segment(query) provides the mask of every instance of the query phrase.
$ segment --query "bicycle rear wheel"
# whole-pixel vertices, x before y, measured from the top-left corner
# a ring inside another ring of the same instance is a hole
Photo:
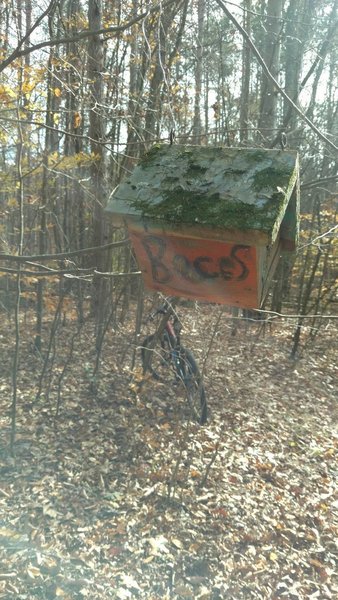
[[[171,369],[172,351],[172,346],[171,346],[169,337],[166,333],[159,339],[155,340],[155,335],[153,334],[146,337],[143,342],[141,349],[141,354],[143,370],[144,373],[148,371],[156,380],[164,382],[168,380],[168,370]]]
[[[203,384],[201,375],[193,353],[188,349],[181,347],[180,352],[180,366],[178,374],[182,381],[185,387],[189,406],[193,413],[194,417],[202,425],[206,423],[207,419],[207,405],[205,389]]]
[[[176,348],[171,342],[168,334],[166,333],[159,339],[155,340],[155,335],[149,335],[144,340],[141,349],[141,355],[143,370],[144,373],[149,372],[156,380],[161,382],[170,383],[171,378],[170,373],[175,375],[176,381],[180,381],[184,387],[188,404],[194,418],[202,425],[206,423],[207,419],[207,403],[205,390],[200,372],[192,352],[184,347]]]

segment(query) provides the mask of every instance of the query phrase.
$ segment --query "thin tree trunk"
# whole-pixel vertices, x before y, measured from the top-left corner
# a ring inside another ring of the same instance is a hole
[[[17,404],[18,394],[18,372],[20,356],[20,345],[21,341],[20,330],[20,312],[21,290],[21,263],[19,263],[16,281],[15,321],[15,344],[12,368],[12,390],[11,421],[10,450],[12,455],[14,455],[14,448],[16,436]],[[17,196],[19,208],[19,228],[18,255],[23,255],[24,231],[24,190],[22,169],[23,149],[24,143],[23,132],[19,123],[18,129],[18,134],[19,142],[17,148],[17,165],[18,185]],[[19,122],[19,109],[17,112],[18,122]]]
[[[205,4],[205,0],[198,0],[197,12],[198,24],[197,35],[196,54],[195,77],[194,113],[193,124],[193,134],[195,143],[199,144],[201,140],[202,129],[201,114],[202,81],[203,70],[204,34]]]
[[[265,21],[266,37],[264,44],[264,52],[263,56],[271,74],[275,80],[279,79],[281,44],[282,16],[283,0],[268,0],[267,5],[267,16]],[[262,139],[268,140],[273,138],[273,134],[277,123],[277,102],[278,98],[277,91],[272,81],[268,78],[264,78],[261,91],[261,101],[260,110],[259,127]]]
[[[91,150],[93,157],[91,172],[92,193],[94,198],[93,217],[93,245],[98,247],[110,240],[104,212],[107,197],[106,182],[106,170],[104,145],[105,121],[102,112],[102,107],[104,96],[103,81],[104,59],[104,48],[102,38],[98,35],[92,35],[89,40],[88,47],[88,55],[87,72],[89,84],[89,99],[90,103],[89,124],[89,134]],[[93,278],[92,310],[96,318],[96,324],[97,344],[100,344],[104,328],[105,311],[107,302],[108,282],[102,277],[98,276]],[[94,31],[102,28],[102,7],[101,0],[88,0],[88,16],[89,28]],[[93,257],[94,267],[103,272],[109,270],[109,261],[110,253],[99,252]]]
[[[242,84],[241,89],[240,112],[240,141],[242,145],[246,145],[248,141],[249,112],[250,100],[250,77],[251,55],[251,50],[245,39],[243,39],[242,64]],[[246,12],[244,14],[244,27],[250,36],[251,34],[251,0],[244,0],[244,8]]]
[[[41,256],[47,252],[47,220],[46,215],[51,203],[50,199],[52,195],[50,186],[48,164],[49,155],[58,149],[58,137],[54,130],[54,122],[53,117],[58,107],[55,103],[59,103],[53,91],[54,84],[53,75],[53,66],[55,62],[55,51],[51,48],[48,60],[48,73],[47,86],[48,90],[46,104],[45,137],[43,163],[43,169],[41,191],[39,217],[40,219],[38,237],[38,251]],[[35,349],[40,353],[42,349],[43,299],[45,283],[43,278],[39,278],[37,283],[36,304],[36,329],[34,343]],[[50,34],[53,30],[52,21],[54,15],[50,15],[49,20],[49,24]]]

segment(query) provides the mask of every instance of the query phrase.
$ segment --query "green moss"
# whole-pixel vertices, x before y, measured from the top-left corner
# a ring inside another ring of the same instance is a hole
[[[176,184],[179,180],[179,177],[175,176],[167,176],[162,182],[164,186],[167,185],[172,185]]]
[[[143,167],[152,166],[154,165],[154,158],[156,157],[160,157],[166,154],[166,146],[165,146],[161,144],[155,144],[150,150],[143,155],[138,164]]]
[[[190,163],[188,168],[186,172],[186,177],[197,177],[206,173],[208,169],[198,164],[192,163]]]
[[[223,173],[224,173],[225,176],[240,176],[242,177],[245,173],[246,171],[242,169],[237,169],[233,168],[229,167],[231,168],[226,168]]]
[[[294,158],[286,153],[256,149],[239,149],[216,147],[188,147],[164,144],[155,144],[143,157],[132,175],[119,189],[120,199],[125,211],[127,205],[142,217],[175,224],[199,225],[242,230],[255,229],[270,233],[283,212],[283,204],[291,185],[293,185],[298,171],[292,176]]]
[[[271,167],[267,167],[266,169],[260,170],[255,174],[254,179],[252,186],[253,190],[260,191],[266,189],[273,189],[277,190],[277,186],[283,188],[289,184],[290,175],[290,171],[288,171]]]
[[[233,200],[229,198],[220,197],[220,193],[206,194],[199,193],[179,188],[163,194],[163,200],[155,205],[145,200],[136,200],[132,202],[133,207],[141,212],[143,218],[157,219],[168,223],[205,224],[212,227],[222,227],[230,229],[259,229],[263,231],[269,231],[273,224],[275,216],[274,206],[259,208],[252,204]]]
[[[266,159],[266,151],[265,151],[258,149],[249,149],[245,151],[245,155],[244,154],[244,150],[241,150],[242,154],[245,158],[246,163],[248,164],[252,163],[256,164]]]
[[[193,153],[192,149],[188,148],[189,147],[185,147],[179,152],[178,157],[181,158],[186,158],[193,155]]]

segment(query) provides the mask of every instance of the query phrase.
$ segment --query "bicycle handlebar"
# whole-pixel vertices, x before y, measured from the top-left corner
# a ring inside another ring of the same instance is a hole
[[[177,318],[178,318],[176,314],[175,309],[173,305],[174,301],[174,297],[170,297],[166,298],[163,304],[149,315],[148,320],[152,320],[159,314],[168,314],[168,317],[172,315],[173,315]]]

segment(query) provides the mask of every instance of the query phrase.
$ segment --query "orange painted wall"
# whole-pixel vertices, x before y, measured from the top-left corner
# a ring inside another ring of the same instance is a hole
[[[130,222],[128,226],[130,236],[136,257],[143,275],[146,286],[151,289],[160,291],[166,295],[179,296],[224,304],[249,308],[259,308],[256,247],[247,245],[223,242],[205,239],[197,239],[165,233],[159,230],[148,230],[140,224]]]

